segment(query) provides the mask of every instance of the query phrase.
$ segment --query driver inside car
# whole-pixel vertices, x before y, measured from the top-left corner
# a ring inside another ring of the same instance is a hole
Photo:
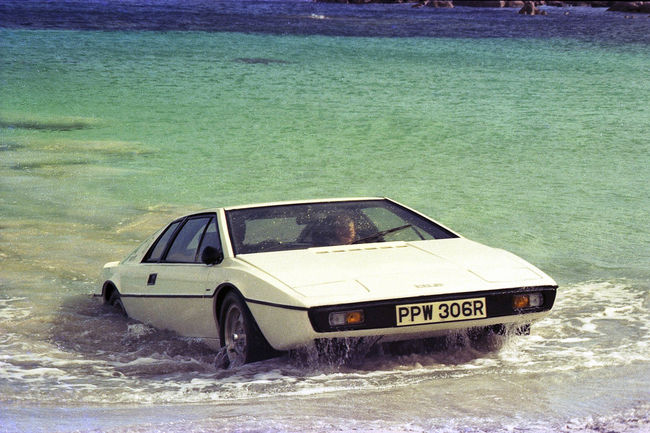
[[[343,214],[335,214],[327,217],[324,222],[325,227],[328,229],[328,238],[326,243],[329,245],[344,245],[351,244],[357,239],[357,232],[355,222],[350,216]]]

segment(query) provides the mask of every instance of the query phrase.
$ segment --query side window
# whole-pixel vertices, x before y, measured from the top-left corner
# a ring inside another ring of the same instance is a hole
[[[154,245],[150,250],[143,260],[143,262],[158,262],[165,250],[171,237],[174,233],[179,225],[180,225],[181,221],[176,221],[169,225],[169,226],[158,239]]]
[[[197,255],[198,247],[206,227],[212,218],[211,216],[205,216],[201,217],[188,219],[179,232],[172,244],[164,260],[168,262],[194,263]]]
[[[195,261],[201,261],[202,254],[204,249],[209,246],[213,247],[220,251],[222,251],[221,243],[218,230],[217,231],[216,219],[212,218],[209,223],[204,235],[203,239],[201,242],[199,251],[196,256]]]

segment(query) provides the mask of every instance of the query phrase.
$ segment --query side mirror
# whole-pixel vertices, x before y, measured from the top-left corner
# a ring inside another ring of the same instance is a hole
[[[203,251],[201,257],[201,262],[207,265],[212,265],[221,263],[224,258],[223,254],[220,250],[216,248],[211,246],[207,246]]]

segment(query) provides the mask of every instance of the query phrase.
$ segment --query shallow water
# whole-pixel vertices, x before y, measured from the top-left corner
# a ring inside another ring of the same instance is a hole
[[[536,21],[522,37],[512,37],[523,21],[507,11],[491,10],[484,15],[462,8],[441,14],[385,4],[364,8],[296,2],[197,3],[242,18],[217,20],[195,32],[169,24],[174,31],[150,31],[171,8],[192,10],[175,2],[158,3],[162,15],[151,14],[152,4],[135,2],[8,2],[0,6],[0,249],[0,432],[243,431],[643,432],[650,430],[649,272],[650,256],[648,165],[650,72],[649,20],[642,16],[630,19],[591,9],[550,10],[547,22]],[[214,365],[215,354],[201,344],[121,318],[92,298],[103,262],[119,259],[151,232],[186,209],[283,199],[384,194],[419,209],[473,239],[515,252],[542,268],[561,284],[551,316],[533,326],[531,336],[509,336],[500,351],[484,352],[469,347],[461,336],[442,347],[399,354],[371,352],[351,364],[308,356],[285,356],[233,370],[221,370]],[[106,32],[89,31],[88,17],[119,11],[129,16]],[[286,28],[274,25],[297,10],[301,18]],[[401,37],[377,38],[389,29]]]

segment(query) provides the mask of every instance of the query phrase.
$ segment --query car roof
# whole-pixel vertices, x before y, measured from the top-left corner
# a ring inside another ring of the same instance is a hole
[[[340,202],[353,201],[376,200],[385,200],[385,197],[349,197],[347,198],[337,198],[315,199],[284,201],[261,203],[223,207],[225,211],[240,209],[264,207],[299,204],[320,203],[325,203]]]

